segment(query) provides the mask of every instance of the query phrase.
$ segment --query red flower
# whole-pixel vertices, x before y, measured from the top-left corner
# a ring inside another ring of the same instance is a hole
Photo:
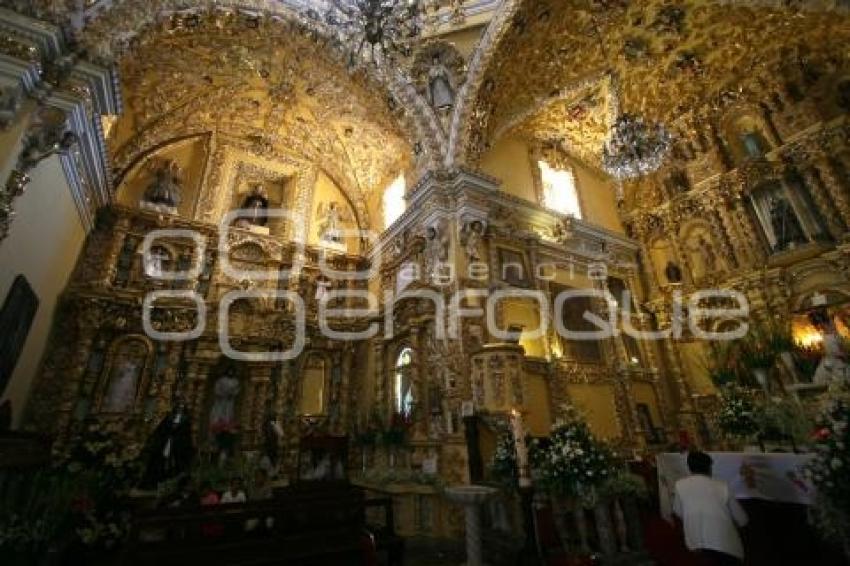
[[[816,440],[825,440],[831,436],[831,431],[826,427],[822,427],[816,430],[815,430],[813,435]]]
[[[82,496],[74,499],[71,503],[71,509],[76,513],[84,514],[94,509],[95,505],[92,499],[86,496]]]

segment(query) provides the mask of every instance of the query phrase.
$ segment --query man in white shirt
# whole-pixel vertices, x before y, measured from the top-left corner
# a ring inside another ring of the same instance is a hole
[[[728,485],[724,482],[711,478],[713,461],[709,455],[702,452],[690,452],[687,461],[691,476],[681,479],[676,483],[673,510],[683,521],[686,546],[692,551],[700,553],[712,565],[738,565],[743,563],[744,551],[738,528],[746,525],[748,521],[746,513],[731,494]]]

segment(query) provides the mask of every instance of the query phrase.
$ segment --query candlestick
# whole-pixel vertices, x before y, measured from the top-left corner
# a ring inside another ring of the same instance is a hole
[[[512,408],[511,415],[511,422],[516,449],[517,467],[521,478],[528,477],[528,451],[525,439],[525,434],[521,412]]]

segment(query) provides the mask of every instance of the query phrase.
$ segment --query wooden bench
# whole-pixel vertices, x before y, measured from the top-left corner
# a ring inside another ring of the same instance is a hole
[[[395,535],[391,503],[384,501],[366,501],[362,490],[349,486],[323,486],[297,487],[277,491],[272,500],[242,504],[139,512],[135,515],[128,544],[123,555],[122,564],[132,565],[181,566],[197,562],[206,566],[269,566],[276,565],[309,566],[374,564],[377,553],[386,552],[390,564],[402,566],[404,541]],[[381,528],[369,528],[366,522],[367,507],[382,507],[387,515]]]

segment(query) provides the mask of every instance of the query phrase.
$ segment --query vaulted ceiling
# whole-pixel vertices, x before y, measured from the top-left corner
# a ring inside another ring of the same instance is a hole
[[[508,131],[545,141],[558,140],[582,158],[598,161],[601,144],[615,114],[611,107],[613,95],[620,110],[637,112],[668,123],[687,111],[710,103],[727,90],[733,90],[774,63],[804,59],[809,51],[832,51],[837,58],[845,57],[850,35],[850,17],[846,9],[803,9],[759,1],[732,2],[699,0],[523,0],[515,2],[513,17],[493,51],[476,96],[465,134],[465,159],[472,161]],[[611,75],[619,81],[620,88],[612,91]]]
[[[366,202],[372,191],[393,179],[410,162],[413,133],[406,129],[405,119],[392,111],[385,97],[375,95],[375,88],[364,76],[351,76],[329,50],[320,50],[311,37],[269,20],[246,21],[209,12],[197,17],[173,16],[137,38],[119,62],[126,109],[110,140],[116,172],[124,170],[145,152],[190,133],[213,132],[250,141],[260,153],[265,148],[301,157],[323,168],[355,202]]]
[[[1,5],[22,5],[73,28],[82,51],[97,61],[120,61],[129,110],[114,138],[117,169],[127,165],[140,151],[181,130],[224,130],[262,145],[274,144],[316,160],[355,200],[364,199],[402,166],[415,160],[421,166],[472,164],[502,136],[512,135],[559,146],[590,164],[598,163],[601,146],[618,111],[632,111],[669,123],[692,109],[706,106],[782,62],[792,65],[805,60],[811,50],[844,61],[850,41],[850,13],[843,0],[792,2],[765,0],[502,0],[469,60],[454,112],[446,121],[438,118],[416,91],[416,79],[405,62],[396,68],[348,73],[333,33],[305,17],[306,8],[322,8],[327,0],[87,0],[81,3],[58,3],[52,0],[0,0]]]

